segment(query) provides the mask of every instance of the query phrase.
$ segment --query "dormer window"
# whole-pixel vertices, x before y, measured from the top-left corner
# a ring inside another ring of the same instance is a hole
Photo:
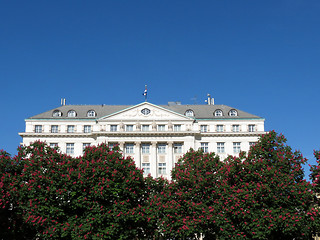
[[[62,116],[62,112],[59,110],[54,110],[52,116],[55,117],[61,117]]]
[[[89,110],[87,113],[87,117],[95,117],[96,116],[96,112],[93,110]]]
[[[223,114],[222,110],[219,109],[214,112],[214,116],[220,117],[218,116],[223,116]]]
[[[69,112],[68,110],[67,116],[70,117],[76,117],[76,111],[72,110],[70,110]]]
[[[238,116],[238,112],[234,109],[233,109],[229,111],[229,116]]]
[[[194,117],[194,113],[193,110],[190,109],[185,112],[185,116],[192,117]]]

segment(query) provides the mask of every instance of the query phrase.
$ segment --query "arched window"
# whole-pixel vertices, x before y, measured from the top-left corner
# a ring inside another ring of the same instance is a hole
[[[87,113],[87,117],[95,117],[96,116],[96,112],[93,110],[89,110]]]
[[[194,113],[193,110],[189,109],[185,112],[185,116],[192,117],[194,117]]]
[[[238,114],[237,110],[233,109],[229,111],[229,116],[238,116]]]
[[[54,110],[52,116],[55,117],[61,117],[62,116],[62,112],[59,110]]]
[[[223,114],[222,110],[218,109],[214,112],[214,116],[223,116]]]
[[[70,117],[76,117],[77,113],[76,115],[76,111],[72,110],[70,110],[69,112],[68,110],[67,116]]]

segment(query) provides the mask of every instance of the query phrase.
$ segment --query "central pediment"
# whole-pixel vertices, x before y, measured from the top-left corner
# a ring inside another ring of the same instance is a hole
[[[127,121],[138,120],[136,121],[145,120],[162,120],[160,119],[177,121],[194,120],[191,118],[183,115],[164,108],[147,102],[146,102],[139,104],[114,113],[103,117],[98,120],[117,120],[122,121],[129,120]]]

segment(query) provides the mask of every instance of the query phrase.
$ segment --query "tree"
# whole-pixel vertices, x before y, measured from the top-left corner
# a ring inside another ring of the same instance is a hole
[[[195,151],[191,149],[178,162],[172,172],[172,182],[166,186],[165,190],[158,195],[161,200],[161,210],[163,213],[159,226],[163,235],[168,238],[181,239],[196,239],[203,235],[209,239],[213,239],[217,233],[218,229],[213,219],[215,214],[219,208],[218,202],[219,200],[219,183],[221,175],[219,173],[222,163],[214,153],[205,153],[201,150]]]
[[[222,211],[218,223],[221,229],[219,239],[310,239],[314,230],[313,222],[314,218],[319,216],[318,211],[313,208],[313,194],[310,183],[306,182],[303,178],[303,172],[302,165],[307,161],[303,157],[300,152],[293,152],[289,146],[285,145],[286,141],[283,135],[278,135],[273,130],[261,137],[258,143],[251,148],[247,155],[241,152],[239,158],[233,157],[229,157],[226,161],[223,172],[223,185],[226,190],[221,192],[221,200]]]
[[[29,239],[38,237],[42,239],[131,239],[144,235],[144,218],[140,218],[139,205],[143,205],[143,200],[146,196],[147,191],[141,170],[137,169],[132,159],[123,157],[118,148],[111,150],[104,144],[86,149],[83,157],[75,158],[62,154],[40,142],[35,142],[29,146],[21,148],[15,160],[19,163],[16,167],[18,173],[17,178],[13,185],[17,190],[16,198],[13,202],[14,210],[22,220],[19,230],[24,233],[19,239]]]

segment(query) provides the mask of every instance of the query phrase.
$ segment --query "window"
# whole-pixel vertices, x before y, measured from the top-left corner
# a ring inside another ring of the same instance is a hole
[[[208,132],[208,126],[206,125],[201,125],[200,127],[200,131],[203,132]]]
[[[90,147],[90,143],[83,143],[83,150],[84,152],[85,148]]]
[[[58,143],[50,143],[50,146],[51,148],[58,147]]]
[[[149,115],[151,111],[150,109],[146,108],[145,108],[141,110],[141,113],[144,115]]]
[[[241,143],[239,142],[234,142],[233,145],[233,152],[235,153],[239,153],[241,150]]]
[[[158,153],[161,154],[165,154],[166,152],[166,144],[158,144]]]
[[[224,130],[224,126],[222,125],[217,125],[216,128],[217,132],[223,132]]]
[[[149,154],[150,152],[150,144],[142,144],[141,148],[142,154]]]
[[[111,133],[112,132],[116,132],[117,130],[117,125],[111,125],[110,128]]]
[[[238,114],[236,110],[234,109],[233,109],[229,111],[229,116],[237,116]]]
[[[175,143],[174,146],[174,153],[177,154],[181,154],[182,152],[182,144],[180,143]]]
[[[219,109],[214,112],[214,116],[223,116],[223,114],[222,110]]]
[[[110,150],[113,150],[114,147],[117,146],[117,143],[109,143],[108,146]]]
[[[89,125],[84,125],[84,133],[91,133],[91,126]]]
[[[41,133],[42,131],[42,125],[35,125],[35,133]]]
[[[189,117],[193,117],[194,115],[194,114],[193,110],[190,109],[186,111],[185,114],[185,115]]]
[[[256,129],[255,125],[248,125],[248,131],[251,132],[255,132],[256,130]]]
[[[133,131],[133,125],[126,125],[126,131],[130,131],[129,132]]]
[[[89,110],[87,113],[87,117],[95,117],[96,116],[96,112],[93,110]]]
[[[142,163],[142,170],[143,170],[145,175],[147,175],[151,173],[150,170],[150,163]]]
[[[58,125],[51,125],[51,133],[58,133]]]
[[[68,110],[67,116],[70,117],[76,117],[76,112],[74,110],[70,110],[69,112]]]
[[[174,125],[174,131],[181,131],[181,125]]]
[[[201,143],[201,147],[200,148],[204,153],[208,153],[208,143]]]
[[[166,175],[166,163],[158,163],[158,171],[159,175]]]
[[[125,147],[125,152],[128,154],[133,154],[134,152],[134,144],[132,143],[127,143]]]
[[[149,131],[149,125],[142,125],[142,131]]]
[[[226,143],[222,142],[218,142],[217,145],[217,153],[224,153],[225,151],[224,144]]]
[[[232,131],[235,132],[239,132],[240,130],[240,126],[238,125],[232,125]]]
[[[68,125],[67,128],[67,132],[70,133],[74,133],[75,131],[75,126],[73,125]]]
[[[249,147],[251,147],[255,145],[257,143],[255,142],[249,142]]]
[[[67,143],[66,146],[66,153],[69,154],[74,154],[74,143]]]
[[[159,130],[157,131],[165,131],[165,125],[158,125],[157,129]]]
[[[61,117],[62,116],[62,112],[59,110],[54,110],[52,116],[55,117]]]

